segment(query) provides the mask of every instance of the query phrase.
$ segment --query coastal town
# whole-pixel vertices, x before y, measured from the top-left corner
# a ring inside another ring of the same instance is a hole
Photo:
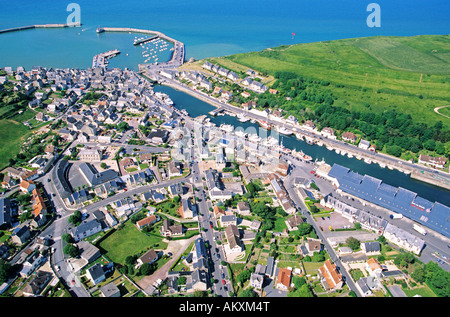
[[[359,174],[339,164],[331,165],[283,145],[282,136],[294,135],[312,145],[323,146],[337,153],[413,175],[418,173],[432,183],[449,186],[447,158],[421,155],[417,164],[377,153],[375,145],[348,131],[338,140],[332,128],[317,129],[313,121],[300,122],[293,116],[286,116],[281,109],[261,109],[254,97],[267,91],[274,95],[278,91],[263,84],[269,77],[250,69],[240,74],[207,61],[184,63],[184,45],[176,40],[172,59],[165,63],[141,64],[138,71],[107,67],[108,52],[94,56],[92,67],[83,69],[4,67],[0,80],[0,92],[8,94],[18,93],[26,102],[25,110],[35,114],[23,124],[36,132],[25,140],[20,153],[2,171],[1,219],[2,295],[10,297],[151,297],[184,296],[207,297],[385,297],[442,296],[443,289],[428,286],[422,273],[426,266],[430,273],[449,270],[448,206],[424,198],[418,193],[388,184],[372,176]],[[217,107],[212,113],[192,118],[181,105],[175,104],[170,96],[155,89],[158,83],[187,92]],[[259,133],[225,124],[217,126],[209,119],[222,115],[235,116],[242,122],[258,123]]]

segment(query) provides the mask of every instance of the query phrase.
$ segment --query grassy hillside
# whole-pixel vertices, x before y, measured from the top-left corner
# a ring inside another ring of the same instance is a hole
[[[273,76],[278,71],[288,71],[310,79],[330,82],[328,88],[336,99],[333,105],[357,111],[368,110],[378,113],[388,110],[392,110],[411,115],[414,121],[426,123],[431,125],[438,121],[442,121],[445,127],[449,125],[449,119],[434,112],[433,108],[450,104],[450,35],[426,35],[410,37],[376,37],[349,39],[293,45],[266,49],[262,51],[233,55],[214,60],[228,60]]]

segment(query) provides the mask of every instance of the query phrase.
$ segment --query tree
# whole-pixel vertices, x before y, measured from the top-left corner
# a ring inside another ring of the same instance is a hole
[[[78,247],[77,247],[72,244],[67,244],[64,248],[63,250],[64,254],[65,254],[73,258],[77,257],[79,255],[79,251]]]
[[[129,257],[128,255],[125,259],[125,263],[128,265],[134,265],[136,261],[137,257],[134,255],[130,255]]]
[[[65,241],[67,243],[73,243],[73,239],[71,235],[67,233],[62,236],[63,241]]]
[[[286,295],[289,297],[314,297],[314,294],[311,289],[309,285],[305,283],[306,284],[301,285],[299,288],[292,292],[290,292]]]
[[[239,293],[237,297],[258,297],[257,293],[252,289],[254,288],[248,288]]]
[[[77,210],[69,217],[68,221],[76,226],[78,226],[80,224],[82,217],[81,211]]]
[[[9,278],[12,272],[12,266],[7,262],[2,259],[1,261],[0,259],[0,283],[2,283],[6,282]]]
[[[195,290],[194,293],[194,297],[208,297],[208,293],[204,291]]]
[[[127,122],[123,121],[117,125],[117,130],[121,132],[123,132],[129,129],[129,124]]]
[[[402,153],[402,148],[400,146],[396,145],[386,146],[386,152],[389,154],[393,155],[397,157],[400,157]]]
[[[307,234],[311,232],[313,228],[312,227],[309,223],[304,223],[306,222],[302,223],[298,226],[298,234],[302,236]]]
[[[421,266],[417,267],[411,275],[411,276],[416,282],[421,283],[425,282],[425,266]]]
[[[360,241],[357,239],[353,237],[349,237],[346,241],[346,244],[354,251],[358,250],[360,247]]]
[[[249,270],[245,270],[243,271],[237,275],[236,280],[238,282],[242,285],[245,284],[243,283],[249,279],[250,279],[251,273]]]
[[[107,168],[107,164],[104,162],[103,161],[100,165],[100,166],[102,169],[106,169]]]
[[[147,276],[151,274],[155,271],[155,265],[153,264],[145,263],[141,265],[139,269],[139,273],[142,275],[146,275]]]
[[[401,253],[396,256],[394,260],[394,264],[407,268],[409,265],[415,262],[415,256],[411,253],[407,252],[405,253]]]
[[[434,151],[436,146],[436,144],[434,140],[430,139],[426,141],[423,144],[424,148],[430,151]]]
[[[426,282],[438,296],[443,297],[450,297],[450,273],[441,268],[436,262],[430,261],[425,266],[425,278]]]

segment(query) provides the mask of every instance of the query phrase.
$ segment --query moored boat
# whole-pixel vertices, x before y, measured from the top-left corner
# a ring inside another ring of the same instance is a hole
[[[271,130],[271,124],[266,121],[262,120],[259,120],[257,121],[259,125],[267,130]]]
[[[292,135],[293,133],[293,132],[288,130],[284,127],[276,127],[276,131],[281,134],[286,135]]]

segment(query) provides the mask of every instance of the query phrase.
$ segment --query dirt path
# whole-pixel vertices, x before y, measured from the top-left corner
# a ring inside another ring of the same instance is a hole
[[[159,279],[163,280],[166,278],[170,268],[192,242],[200,236],[197,235],[192,237],[187,240],[180,240],[170,241],[168,247],[166,251],[174,253],[173,254],[172,258],[165,264],[150,276],[146,276],[137,283],[144,291],[155,282]]]
[[[450,105],[446,105],[448,106],[442,106],[434,108],[434,112],[436,112],[438,114],[450,119],[450,116],[449,116],[439,113],[439,110],[442,108],[450,107]]]

